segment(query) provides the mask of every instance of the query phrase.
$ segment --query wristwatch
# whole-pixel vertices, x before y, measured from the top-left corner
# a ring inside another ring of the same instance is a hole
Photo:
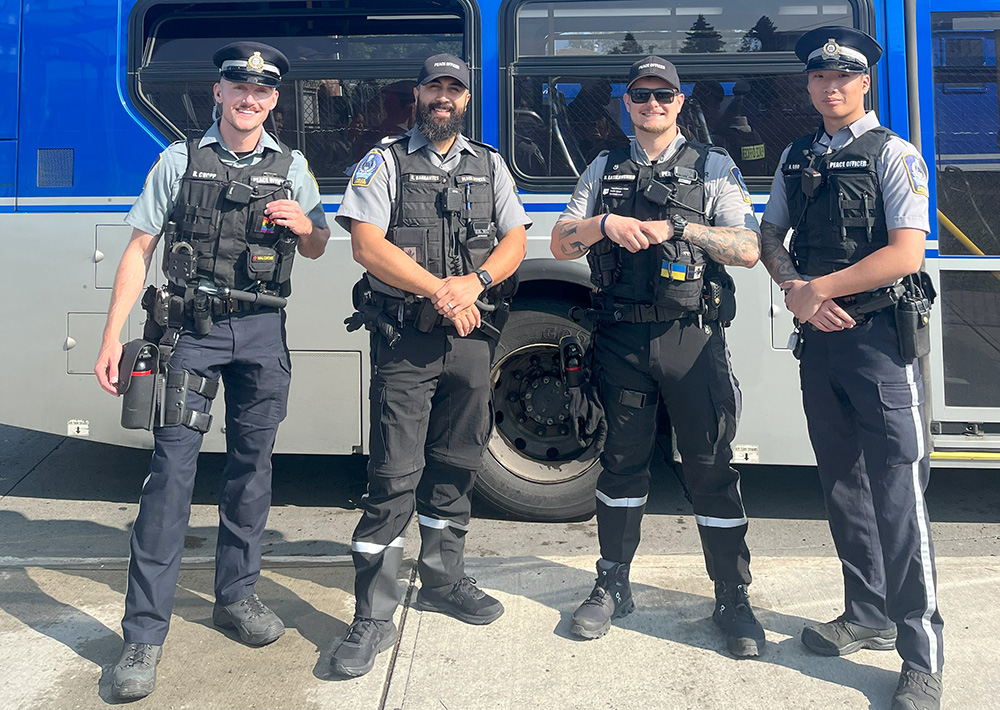
[[[475,273],[480,281],[484,288],[484,289],[488,289],[492,286],[493,282],[492,278],[488,272],[484,269],[475,269],[473,273]]]
[[[688,224],[688,220],[682,216],[674,213],[670,218],[673,228],[673,239],[683,239],[683,235],[686,227]]]

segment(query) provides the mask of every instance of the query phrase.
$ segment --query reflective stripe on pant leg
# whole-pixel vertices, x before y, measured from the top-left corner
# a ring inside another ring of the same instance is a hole
[[[363,500],[364,512],[352,538],[352,553],[356,575],[355,580],[356,616],[386,620],[391,618],[400,600],[401,590],[397,575],[403,554],[403,534],[414,510],[416,489],[421,473],[417,472],[402,476],[384,476],[374,473],[369,475],[368,493]]]
[[[641,538],[641,523],[648,496],[649,482],[649,474],[619,476],[606,470],[600,474],[597,486],[597,518],[601,557],[611,562],[630,563],[634,557]]]
[[[879,536],[886,577],[886,606],[889,617],[898,625],[897,650],[904,661],[917,670],[934,673],[943,665],[942,632],[943,623],[937,604],[935,572],[929,522],[923,493],[928,479],[929,465],[920,410],[922,383],[911,363],[899,365],[872,354],[872,400],[869,407],[873,412],[864,429],[863,440],[879,527]],[[895,346],[895,332],[891,341]]]
[[[465,538],[468,530],[471,516],[471,504],[470,495],[475,478],[475,471],[452,466],[435,461],[428,462],[416,493],[419,528],[422,542],[418,564],[418,570],[422,584],[429,587],[438,587],[454,583],[465,576],[464,559]]]

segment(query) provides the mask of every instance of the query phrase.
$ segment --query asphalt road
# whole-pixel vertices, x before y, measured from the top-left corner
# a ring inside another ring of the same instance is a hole
[[[26,559],[127,558],[128,530],[135,516],[139,491],[150,458],[148,452],[0,426],[0,557]],[[360,456],[282,456],[274,457],[273,505],[264,542],[265,555],[346,555],[359,514],[356,505],[365,491],[365,458]],[[749,542],[751,552],[764,556],[829,556],[834,554],[814,468],[747,466],[742,468],[744,500],[750,521]],[[1000,470],[934,470],[927,496],[938,557],[997,556],[1000,552]],[[511,521],[485,504],[476,503],[466,551],[470,557],[507,557],[597,554],[597,532],[595,519],[568,523],[530,523]],[[648,555],[696,554],[701,550],[690,507],[669,467],[656,463],[639,554]],[[200,459],[186,548],[190,556],[212,556],[217,525],[216,500],[225,456],[205,453]]]

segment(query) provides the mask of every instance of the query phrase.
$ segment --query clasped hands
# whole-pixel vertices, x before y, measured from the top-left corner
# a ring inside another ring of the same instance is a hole
[[[475,303],[485,289],[475,273],[463,276],[448,277],[443,280],[443,284],[432,296],[432,302],[438,313],[453,322],[460,336],[464,337],[481,325],[481,314]]]
[[[779,287],[784,292],[785,306],[802,323],[809,322],[819,330],[826,332],[834,332],[854,327],[856,323],[852,317],[831,299],[824,299],[817,294],[812,282],[804,280],[790,280],[780,283]]]

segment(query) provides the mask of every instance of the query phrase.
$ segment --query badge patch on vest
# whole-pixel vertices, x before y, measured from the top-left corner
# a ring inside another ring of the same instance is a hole
[[[736,182],[740,190],[742,196],[745,203],[750,204],[752,203],[751,197],[748,189],[745,184],[743,177],[738,167],[734,166],[729,171]]]
[[[907,154],[902,157],[910,183],[912,192],[927,197],[929,196],[929,176],[922,160],[918,155],[912,154]]]
[[[352,187],[368,187],[373,179],[385,162],[384,158],[380,151],[374,150],[369,152],[361,162],[359,162],[354,172],[351,183]]]
[[[259,232],[264,233],[271,234],[275,233],[276,223],[268,217],[264,216],[260,227]]]

